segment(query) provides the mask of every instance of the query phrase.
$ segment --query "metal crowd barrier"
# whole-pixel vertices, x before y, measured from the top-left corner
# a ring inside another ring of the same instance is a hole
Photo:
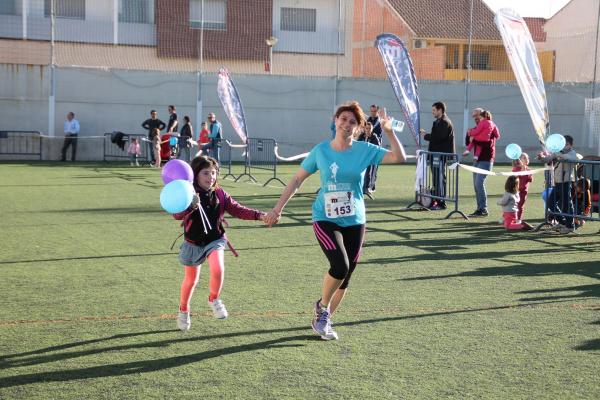
[[[41,132],[37,131],[0,131],[0,155],[36,156],[42,161],[42,139]]]
[[[265,186],[274,180],[278,181],[284,186],[286,185],[281,179],[277,177],[277,158],[275,154],[275,149],[278,145],[274,139],[248,138],[245,159],[245,168],[244,173],[237,178],[236,181],[245,175],[246,175],[255,181],[257,180],[252,176],[252,168],[273,171],[273,176],[262,185]]]
[[[448,219],[454,214],[459,214],[465,219],[469,219],[463,212],[459,210],[459,172],[460,168],[449,169],[449,166],[459,161],[459,156],[455,153],[444,153],[438,152],[420,151],[418,155],[419,159],[417,163],[417,183],[415,193],[415,200],[406,207],[409,209],[416,205],[422,209],[430,210],[434,201],[449,203],[454,203],[454,209],[444,218]]]
[[[545,221],[535,229],[538,230],[545,225],[549,225],[552,219],[572,218],[575,229],[588,221],[600,221],[599,199],[600,189],[600,158],[592,156],[576,161],[560,161],[554,164],[554,171],[546,177],[546,188]],[[561,179],[556,179],[555,173],[562,174]]]
[[[111,139],[112,133],[104,133],[104,144],[103,161],[109,161],[127,159],[130,157],[127,152],[127,148],[131,138],[138,138],[140,144],[141,154],[140,159],[145,159],[150,162],[148,148],[148,142],[146,141],[147,135],[143,134],[123,134],[122,140],[125,144],[122,150],[116,143],[112,143]]]
[[[220,170],[228,172],[220,179],[225,179],[230,176],[235,180],[236,178],[232,172],[232,150],[231,143],[226,140],[222,141],[221,154],[221,163]]]

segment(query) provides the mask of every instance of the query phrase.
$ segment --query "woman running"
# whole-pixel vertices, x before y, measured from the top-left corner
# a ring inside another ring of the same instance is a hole
[[[312,329],[325,340],[337,340],[338,336],[331,326],[331,316],[337,309],[346,293],[351,276],[358,262],[365,233],[365,206],[362,187],[366,168],[370,165],[378,165],[382,163],[400,163],[405,161],[406,157],[404,149],[392,130],[391,125],[392,119],[386,116],[384,111],[380,112],[382,126],[391,145],[390,151],[366,142],[353,141],[353,136],[366,125],[364,113],[357,101],[353,101],[340,106],[335,113],[336,134],[334,139],[321,142],[312,149],[308,156],[302,163],[300,169],[285,188],[277,204],[265,217],[265,223],[272,225],[278,222],[285,206],[301,186],[304,180],[317,171],[320,171],[320,189],[312,208],[312,218],[314,231],[318,241],[329,262],[330,267],[323,280],[321,298],[315,302],[315,316],[312,322]]]

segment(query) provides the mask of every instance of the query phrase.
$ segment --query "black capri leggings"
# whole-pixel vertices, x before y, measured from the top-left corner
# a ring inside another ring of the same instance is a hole
[[[313,226],[314,232],[323,251],[328,259],[330,264],[329,275],[336,279],[344,280],[340,288],[344,289],[348,287],[349,281],[360,257],[365,231],[365,225],[357,225],[346,227],[341,227],[331,222],[325,221],[314,221]]]

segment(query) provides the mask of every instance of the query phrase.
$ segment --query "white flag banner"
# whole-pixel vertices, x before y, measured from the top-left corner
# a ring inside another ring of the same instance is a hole
[[[543,144],[549,122],[548,108],[543,78],[536,49],[528,27],[522,17],[512,10],[507,8],[497,11],[494,21],[499,30],[510,62],[537,135],[541,144]]]
[[[226,114],[234,130],[245,144],[247,137],[247,129],[244,112],[240,98],[229,72],[226,67],[221,67],[218,73],[217,89],[217,93]]]

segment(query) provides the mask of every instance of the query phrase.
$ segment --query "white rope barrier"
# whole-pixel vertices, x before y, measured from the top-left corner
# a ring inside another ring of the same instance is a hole
[[[309,154],[310,153],[305,153],[299,154],[295,156],[289,157],[281,157],[278,152],[278,146],[275,146],[274,149],[275,156],[276,156],[278,160],[283,161],[295,161],[297,160],[306,158]]]
[[[471,172],[491,176],[521,176],[537,174],[538,173],[549,170],[553,170],[552,166],[547,166],[543,168],[536,169],[530,170],[513,172],[511,171],[505,171],[495,172],[482,169],[471,166],[458,163],[453,163],[447,168],[453,170],[459,167]]]

